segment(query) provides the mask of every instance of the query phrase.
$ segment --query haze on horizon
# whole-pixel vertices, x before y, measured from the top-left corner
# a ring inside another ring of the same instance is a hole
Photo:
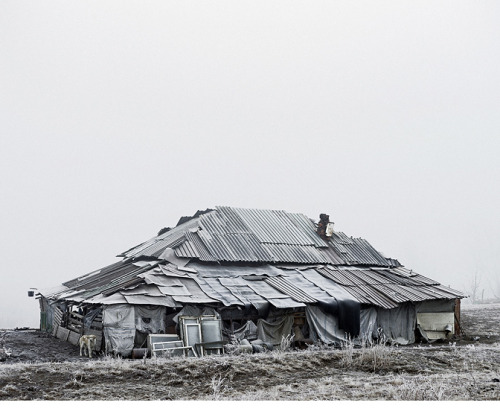
[[[500,296],[500,170],[499,166],[500,142],[500,5],[495,1],[358,1],[251,1],[181,2],[167,1],[1,1],[0,5],[0,171],[1,221],[0,328],[39,327],[38,301],[27,297],[27,289],[50,287],[113,263],[116,255],[154,236],[162,227],[175,225],[179,218],[216,205],[301,212],[318,221],[320,212],[329,214],[337,230],[368,240],[376,249],[420,273],[465,292],[476,274],[486,297]]]

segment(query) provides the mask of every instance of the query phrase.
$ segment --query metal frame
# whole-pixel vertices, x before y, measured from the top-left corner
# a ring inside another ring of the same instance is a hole
[[[185,344],[191,346],[195,347],[195,350],[198,350],[199,344],[203,342],[202,341],[201,327],[200,323],[185,323],[183,324],[185,331],[185,341],[184,339]],[[189,327],[197,329],[197,333],[198,341],[189,340],[194,337],[189,335],[189,331]],[[203,347],[201,346],[199,351],[198,353],[202,356],[204,356]]]
[[[203,322],[210,321],[216,321],[220,323],[222,322],[214,315],[197,317],[193,316],[183,316],[178,319],[181,326],[181,334],[185,345],[194,347],[194,351],[198,352],[199,356],[204,356],[214,351],[218,354],[224,353],[222,333],[222,326],[219,324],[219,340],[214,340],[207,342],[204,341],[203,328]],[[198,327],[197,337],[198,341],[193,341],[193,335],[190,336],[188,331],[189,327]]]
[[[212,351],[217,351],[217,354],[224,354],[224,349],[222,331],[222,321],[215,316],[200,316],[201,331],[202,335],[202,340],[206,339],[203,333],[203,322],[218,322],[218,332],[219,340],[215,340],[207,342],[203,341],[202,343],[203,353],[208,353]]]
[[[183,346],[183,342],[180,340],[175,341],[159,342],[152,343],[152,354],[156,359],[157,355],[157,352],[167,352],[172,351],[170,352],[181,351],[185,355],[191,350],[193,354],[197,357],[197,355],[193,346]],[[182,346],[169,346],[173,344],[179,344]],[[162,347],[157,347],[160,346]]]

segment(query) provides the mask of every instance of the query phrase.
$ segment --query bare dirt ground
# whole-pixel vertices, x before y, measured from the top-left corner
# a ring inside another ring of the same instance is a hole
[[[9,353],[0,364],[0,400],[260,400],[500,400],[500,304],[489,305],[464,307],[462,311],[462,323],[465,334],[461,339],[448,342],[407,346],[381,346],[359,349],[348,347],[342,350],[313,347],[304,351],[274,351],[260,354],[214,356],[202,358],[187,358],[124,360],[103,356],[91,359],[80,357],[78,348],[68,343],[64,343],[36,330],[0,330],[0,348]]]

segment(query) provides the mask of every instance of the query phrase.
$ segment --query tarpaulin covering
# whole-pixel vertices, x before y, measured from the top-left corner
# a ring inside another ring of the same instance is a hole
[[[146,305],[142,306],[137,305],[133,308],[135,308],[135,328],[140,331],[144,333],[165,333],[166,327],[165,321],[166,317],[166,308],[161,306],[155,307]]]
[[[323,276],[313,269],[305,269],[295,271],[304,277],[305,280],[322,290],[322,291],[315,290],[313,293],[318,300],[318,306],[322,309],[322,314],[332,316],[329,324],[325,322],[327,333],[324,338],[329,340],[331,335],[334,342],[337,337],[337,330],[327,330],[332,328],[332,323],[335,322],[335,326],[340,332],[342,340],[346,332],[352,337],[358,336],[360,329],[360,304],[354,297],[338,284]],[[324,326],[315,326],[317,331]],[[319,313],[315,316],[319,317]]]
[[[225,340],[230,340],[230,336],[233,335],[239,341],[246,339],[250,341],[258,339],[258,334],[257,336],[258,329],[256,325],[255,325],[253,321],[249,320],[244,325],[237,329],[235,329],[233,333],[229,328],[223,328],[223,335],[225,336]]]
[[[377,327],[382,328],[382,336],[386,338],[387,341],[404,345],[415,343],[416,312],[414,304],[408,303],[404,303],[398,307],[391,309],[387,309],[377,308]]]
[[[178,322],[179,317],[184,316],[197,317],[202,316],[215,316],[220,319],[219,313],[213,308],[209,307],[199,307],[191,305],[187,305],[182,308],[179,313],[175,315],[172,319],[175,323],[179,323]]]
[[[104,306],[103,311],[103,331],[105,336],[106,344],[105,343],[106,352],[124,356],[129,356],[131,353],[134,346],[135,330],[135,317],[134,308],[127,304],[118,304],[116,305],[112,305]]]
[[[166,329],[166,308],[159,306],[158,307],[142,305],[138,305],[134,306],[126,304],[112,305],[104,306],[103,311],[103,330],[106,341],[106,352],[117,354],[124,356],[129,356],[134,348],[134,341],[136,337],[136,331],[146,334],[153,333],[164,333]]]
[[[274,345],[280,345],[284,337],[288,337],[291,333],[294,320],[293,315],[289,315],[277,319],[274,321],[268,321],[261,319],[258,320],[257,325],[257,332],[258,338],[264,342],[271,343]]]
[[[318,305],[324,313],[335,316],[338,324],[339,329],[350,335],[351,337],[355,337],[359,335],[360,327],[360,304],[356,301],[343,299],[345,300],[332,300],[328,302],[319,301]]]
[[[310,330],[310,338],[315,342],[319,341],[326,344],[338,344],[346,341],[347,339],[346,332],[340,329],[337,316],[325,313],[320,307],[308,305],[306,308],[306,317]]]
[[[369,307],[367,308],[362,308],[360,311],[360,334],[359,336],[362,341],[371,342],[378,336],[377,329],[377,311],[375,307]]]
[[[134,346],[135,333],[135,329],[117,328],[106,328],[106,326],[103,330],[105,338],[105,347],[106,353],[111,353],[115,355],[120,355],[125,357],[130,356]]]
[[[102,312],[102,308],[99,307],[99,308],[90,309],[86,314],[84,318],[84,326],[85,328],[89,328],[91,325],[94,319]]]

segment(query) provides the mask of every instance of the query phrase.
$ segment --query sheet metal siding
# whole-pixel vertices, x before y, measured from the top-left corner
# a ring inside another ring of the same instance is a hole
[[[283,263],[315,264],[320,263],[324,264],[328,263],[328,259],[323,256],[321,252],[313,246],[298,246],[294,245],[265,243],[263,245],[271,255],[274,262]]]
[[[76,282],[71,280],[72,285],[71,286],[66,283],[62,284],[69,287],[73,290],[78,289],[82,289],[89,290],[95,288],[99,288],[123,276],[129,276],[130,274],[134,274],[142,268],[136,266],[132,263],[122,263],[122,265],[112,269],[103,269],[101,273],[86,279],[81,280]]]
[[[313,283],[308,280],[297,270],[293,270],[289,271],[287,269],[285,276],[286,280],[302,290],[309,296],[318,301],[330,302],[335,299],[322,289]]]
[[[389,266],[390,262],[374,249],[366,240],[359,238],[350,238],[342,232],[335,232],[329,242],[330,245],[344,262],[344,264],[373,265]]]
[[[142,282],[142,279],[136,276],[154,267],[149,265],[144,267],[140,268],[136,271],[131,272],[114,279],[110,282],[105,285],[91,289],[79,295],[84,299],[88,299],[101,293],[105,294],[110,291],[117,290],[121,289],[127,286],[127,283],[137,280]]]
[[[184,258],[192,258],[199,259],[200,255],[197,250],[195,246],[189,241],[185,241],[174,249],[174,252],[177,257]]]
[[[207,248],[203,243],[201,239],[198,234],[199,233],[186,232],[186,238],[191,244],[199,255],[199,259],[202,261],[206,261],[210,262],[217,261],[217,259],[211,255]]]
[[[311,297],[304,291],[290,282],[288,282],[286,278],[278,276],[276,277],[269,277],[264,281],[269,284],[275,288],[283,293],[288,295],[294,300],[298,302],[311,303],[315,303],[318,301]]]
[[[328,264],[337,265],[346,265],[346,263],[341,257],[335,250],[332,246],[328,246],[327,248],[320,248],[318,249],[321,255],[326,259]]]
[[[331,266],[316,269],[322,275],[332,280],[343,287],[352,294],[356,296],[359,301],[368,304],[377,305],[384,308],[394,308],[397,304],[407,302],[416,302],[435,299],[451,299],[464,295],[452,289],[448,292],[439,285],[423,284],[425,277],[403,273],[398,275],[393,273],[393,269],[386,270],[349,267],[338,268]],[[431,283],[436,281],[429,280]]]
[[[316,232],[316,227],[313,221],[302,214],[298,213],[289,213],[285,212],[287,216],[296,226],[300,230],[305,234],[316,247],[321,248],[327,248],[328,246],[327,242],[322,239]]]
[[[196,218],[174,228],[169,231],[154,237],[143,243],[119,255],[129,258],[134,258],[142,256],[151,256],[152,254],[160,252],[162,248],[164,249],[181,237],[187,231],[191,228],[196,228],[198,225],[198,219]]]
[[[385,309],[389,309],[397,307],[399,304],[370,286],[354,287],[356,286],[350,286],[344,288],[360,302],[360,303],[364,304],[373,305],[381,307]]]
[[[316,234],[314,223],[304,215],[275,210],[240,209],[227,207],[217,207],[216,210],[205,213],[182,224],[167,232],[129,250],[122,255],[136,258],[141,256],[159,257],[167,247],[174,248],[174,252],[178,257],[197,259],[205,261],[230,262],[320,264],[374,265],[385,266],[389,263],[365,241],[361,239],[351,239],[339,231],[328,244]]]
[[[308,236],[300,229],[287,216],[284,211],[270,210],[258,210],[233,208],[232,210],[239,215],[248,228],[257,238],[262,243],[288,244],[293,245],[312,245],[314,244]]]

